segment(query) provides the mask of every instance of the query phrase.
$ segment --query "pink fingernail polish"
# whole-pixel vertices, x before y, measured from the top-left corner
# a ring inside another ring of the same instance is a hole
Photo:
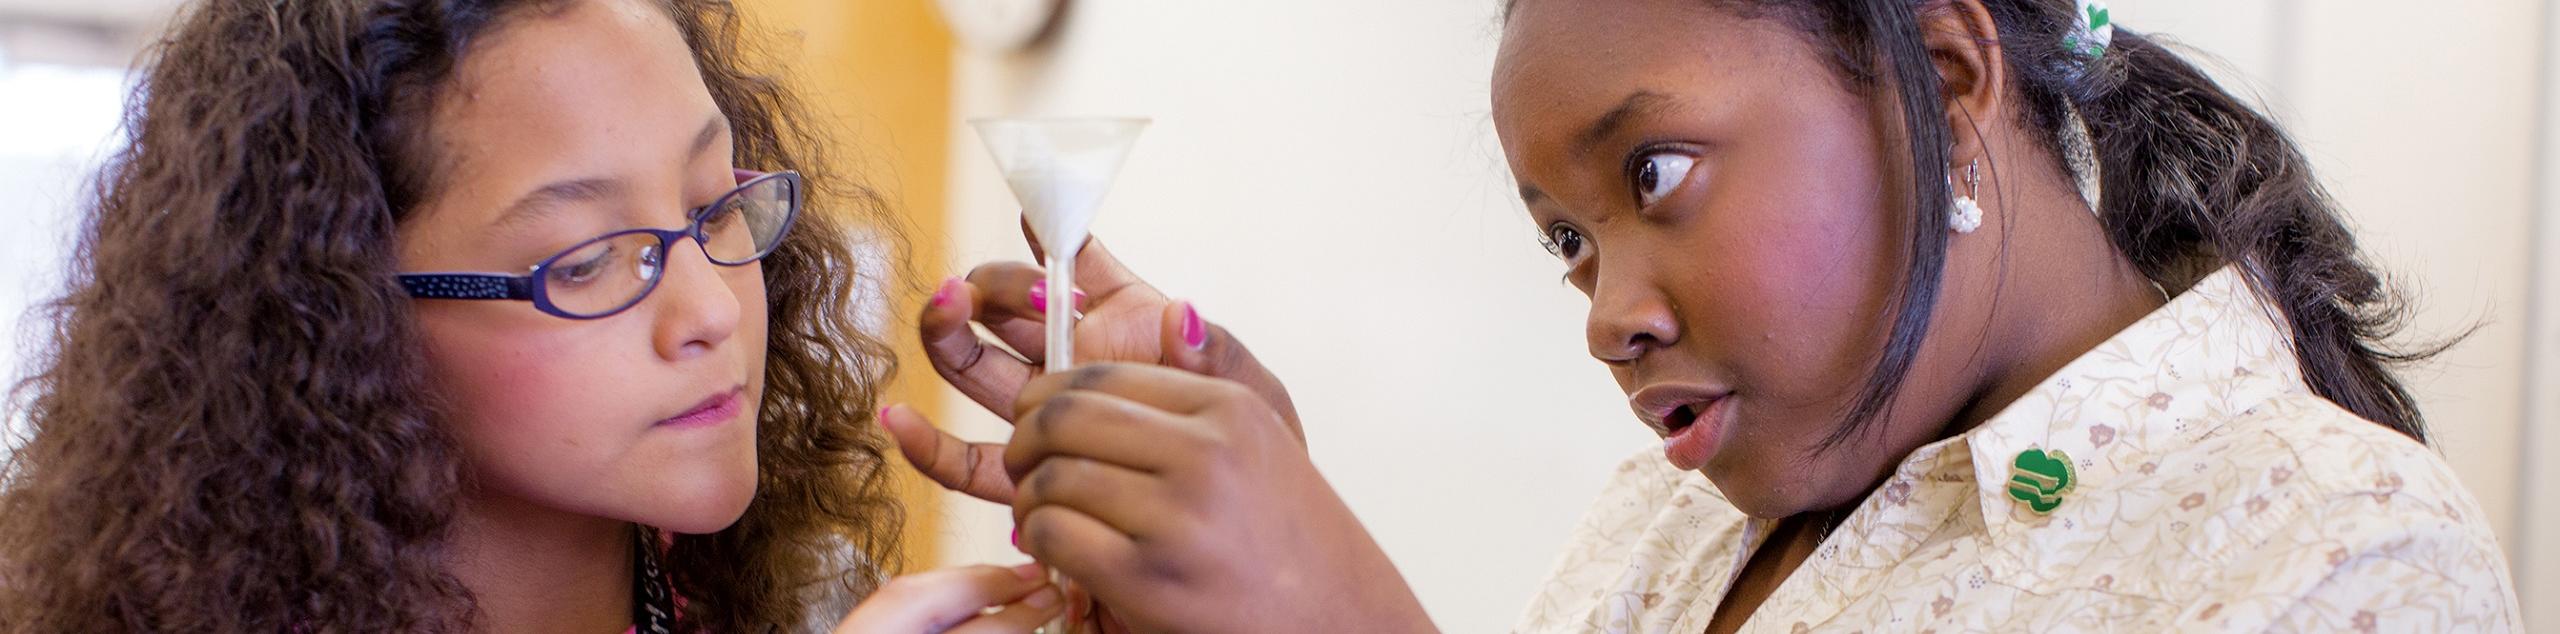
[[[1206,340],[1205,328],[1197,312],[1196,307],[1186,303],[1182,335],[1185,345],[1197,351],[1204,347]]]
[[[1011,542],[1015,547],[1019,548],[1020,544],[1020,529],[1018,528],[1013,529],[1011,535]]]
[[[1077,309],[1081,309],[1086,306],[1088,297],[1087,293],[1079,290],[1073,292],[1072,297],[1074,305]]]
[[[881,407],[877,413],[875,422],[881,426],[886,427],[888,423],[889,413],[892,406]]]
[[[1032,286],[1029,293],[1030,303],[1036,312],[1045,314],[1048,295],[1045,281],[1041,281]]]
[[[936,307],[944,305],[955,293],[961,281],[960,277],[952,277],[947,279],[937,290],[930,300],[930,305]]]

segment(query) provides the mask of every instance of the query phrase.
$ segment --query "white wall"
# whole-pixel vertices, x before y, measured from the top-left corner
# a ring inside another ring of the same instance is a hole
[[[963,53],[955,66],[956,114],[1129,114],[1155,116],[1096,229],[1163,288],[1198,299],[1207,316],[1237,329],[1293,385],[1319,464],[1349,497],[1449,632],[1499,631],[1508,625],[1612,462],[1655,443],[1628,418],[1614,385],[1580,349],[1580,296],[1554,280],[1558,270],[1534,247],[1485,117],[1498,0],[1175,2],[1163,0],[1078,1],[1054,46],[1027,54]],[[2542,508],[2544,523],[2523,532],[2523,500],[2560,494],[2548,469],[2530,490],[2521,475],[2534,182],[2536,171],[2544,9],[2530,0],[2458,0],[2421,6],[2364,0],[2117,0],[2117,20],[2212,52],[2216,75],[2264,97],[2302,142],[2380,262],[2421,295],[2414,335],[2447,335],[2480,323],[2472,338],[2436,363],[2410,373],[2445,454],[2483,502],[2511,550],[2538,537],[2540,579],[2525,603],[2560,606],[2560,512]],[[1022,256],[1008,196],[966,127],[954,129],[955,265]],[[978,503],[954,502],[952,560],[1011,559],[1005,513]],[[2542,410],[2541,457],[2560,451],[2554,408]],[[1002,437],[1001,425],[981,416],[961,423],[969,435]],[[2548,372],[2536,393],[2560,391]]]
[[[2545,6],[2543,23],[2538,205],[2534,305],[2527,357],[2526,411],[2519,499],[2523,505],[2525,539],[2515,564],[2529,606],[2560,606],[2560,500],[2560,465],[2552,465],[2550,457],[2560,456],[2560,43],[2550,39],[2560,33],[2560,13]],[[2529,608],[2534,619],[2548,628],[2560,619],[2554,607]]]

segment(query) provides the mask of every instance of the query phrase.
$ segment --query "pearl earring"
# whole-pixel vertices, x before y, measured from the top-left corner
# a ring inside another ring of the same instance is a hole
[[[1962,234],[1971,233],[1981,226],[1983,219],[1983,211],[1974,196],[1979,193],[1978,161],[1967,165],[1964,170],[1965,193],[1955,194],[1949,225],[1955,232]],[[1952,181],[1949,189],[1953,189]]]

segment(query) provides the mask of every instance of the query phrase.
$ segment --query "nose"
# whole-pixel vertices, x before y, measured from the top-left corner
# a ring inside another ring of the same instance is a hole
[[[731,277],[747,278],[747,283],[761,283],[761,278],[753,275],[732,276],[709,260],[697,245],[679,242],[666,248],[663,276],[649,301],[657,304],[653,344],[660,356],[671,361],[681,361],[701,356],[715,349],[736,332],[742,313],[741,294],[732,285]]]
[[[1680,335],[1675,311],[1659,288],[1634,272],[1614,276],[1603,273],[1593,284],[1591,306],[1586,321],[1586,336],[1590,354],[1601,362],[1616,365],[1633,362],[1649,351],[1676,343]]]

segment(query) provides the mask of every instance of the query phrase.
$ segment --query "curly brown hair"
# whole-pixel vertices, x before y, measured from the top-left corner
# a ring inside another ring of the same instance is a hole
[[[100,172],[65,296],[45,309],[53,327],[48,357],[15,394],[32,432],[0,471],[0,631],[354,632],[472,630],[474,600],[448,569],[446,544],[463,480],[459,451],[440,421],[409,299],[395,281],[395,232],[428,187],[427,112],[472,42],[514,15],[558,9],[561,0],[208,0],[196,5],[158,46],[127,112],[126,145]],[[805,172],[812,210],[763,266],[771,324],[758,429],[759,489],[743,518],[719,533],[673,537],[664,562],[683,598],[684,629],[747,632],[797,628],[824,597],[862,597],[897,566],[900,510],[888,485],[886,436],[871,419],[878,392],[894,367],[890,348],[854,324],[858,283],[855,240],[872,240],[896,253],[903,235],[875,193],[827,175],[824,138],[780,80],[745,68],[752,46],[727,0],[657,0],[687,41],[711,95],[733,126],[738,167]]]

